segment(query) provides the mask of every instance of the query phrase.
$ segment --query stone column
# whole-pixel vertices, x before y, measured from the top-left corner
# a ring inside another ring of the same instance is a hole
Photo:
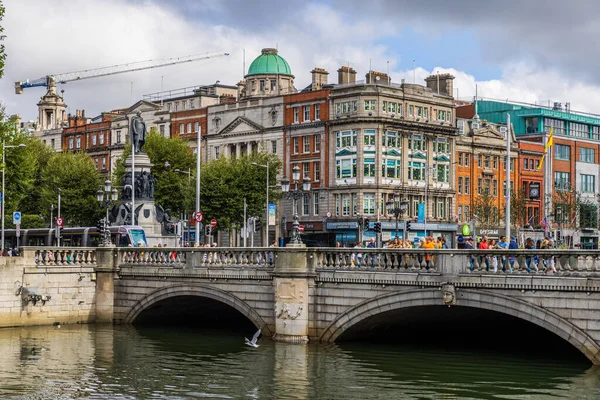
[[[117,249],[113,246],[107,247],[98,247],[96,254],[97,265],[95,270],[96,278],[96,322],[107,322],[112,323],[114,319],[114,282],[117,270],[117,266],[115,262],[117,255]]]
[[[275,334],[273,338],[275,341],[293,343],[307,343],[309,326],[308,314],[309,300],[309,288],[314,286],[314,268],[308,257],[313,253],[303,246],[293,247],[288,246],[288,251],[277,252],[274,277],[275,289]]]

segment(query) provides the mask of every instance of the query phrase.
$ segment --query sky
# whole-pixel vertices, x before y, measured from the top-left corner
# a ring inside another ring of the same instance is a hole
[[[600,50],[595,38],[600,37],[600,10],[594,0],[513,0],[493,1],[471,0],[322,0],[318,1],[272,0],[4,0],[6,12],[3,22],[7,57],[4,77],[0,81],[0,100],[8,114],[20,114],[25,121],[37,118],[37,104],[45,88],[27,88],[21,96],[14,93],[14,81],[33,80],[48,75],[152,59],[160,59],[220,51],[231,55],[176,66],[122,74],[59,85],[71,114],[82,108],[90,118],[112,109],[128,107],[147,94],[165,90],[216,83],[235,85],[244,75],[244,49],[246,69],[264,47],[276,47],[290,65],[298,89],[311,83],[310,69],[321,67],[329,71],[329,83],[337,83],[337,68],[350,64],[358,73],[358,79],[363,79],[369,69],[390,73],[393,82],[424,83],[422,79],[433,73],[452,73],[455,77],[455,97],[472,101],[477,86],[478,97],[546,104],[571,102],[571,109],[600,114]]]

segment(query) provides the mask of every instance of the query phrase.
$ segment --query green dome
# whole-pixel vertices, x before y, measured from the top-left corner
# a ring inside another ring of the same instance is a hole
[[[255,59],[251,64],[248,70],[248,75],[277,74],[292,75],[291,70],[286,60],[277,54],[278,53],[277,49],[269,48],[262,49],[262,54]]]

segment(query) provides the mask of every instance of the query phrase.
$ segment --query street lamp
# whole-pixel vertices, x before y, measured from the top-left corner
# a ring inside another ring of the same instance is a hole
[[[298,184],[300,183],[300,169],[297,165],[293,168],[292,173],[293,183],[295,186],[294,190],[290,190],[290,180],[285,176],[281,181],[281,185],[283,197],[287,199],[292,199],[293,215],[292,236],[290,242],[293,245],[301,245],[302,243],[299,233],[299,225],[296,207],[296,201],[305,195],[304,194],[311,190],[311,180],[306,177],[302,180],[302,187],[298,188]]]
[[[188,171],[186,171],[179,169],[174,169],[174,172],[188,175],[188,187],[191,183],[191,168],[188,168]]]
[[[103,246],[107,247],[108,246],[112,245],[110,236],[110,232],[108,228],[109,220],[109,209],[113,202],[117,201],[118,197],[118,192],[116,188],[112,188],[112,182],[107,179],[104,183],[104,188],[98,189],[97,194],[97,199],[100,205],[105,207],[106,211],[105,228],[103,234]]]
[[[0,251],[4,251],[5,245],[5,206],[6,202],[5,185],[5,172],[6,168],[5,155],[7,148],[14,148],[18,147],[21,148],[26,147],[26,144],[22,143],[18,145],[6,145],[4,139],[2,145],[3,149],[2,154],[2,187],[1,200],[0,198],[1,204],[2,219],[1,234],[1,242]]]
[[[408,208],[408,200],[406,199],[400,200],[400,195],[398,192],[394,192],[393,201],[386,202],[386,209],[389,214],[394,214],[396,221],[396,238],[398,238],[398,220],[400,215],[404,215]],[[403,232],[403,239],[406,240],[406,231],[405,233],[406,223]]]
[[[265,220],[266,224],[265,233],[265,243],[264,247],[269,247],[269,160],[267,160],[266,165],[259,164],[255,162],[252,162],[252,165],[260,167],[266,168],[266,213]]]

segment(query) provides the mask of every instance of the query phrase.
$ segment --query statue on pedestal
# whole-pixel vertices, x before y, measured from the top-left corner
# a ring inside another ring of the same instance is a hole
[[[145,143],[146,139],[146,125],[141,117],[141,113],[138,111],[135,116],[131,118],[130,129],[130,140],[134,147],[135,154],[142,153],[142,148]]]

